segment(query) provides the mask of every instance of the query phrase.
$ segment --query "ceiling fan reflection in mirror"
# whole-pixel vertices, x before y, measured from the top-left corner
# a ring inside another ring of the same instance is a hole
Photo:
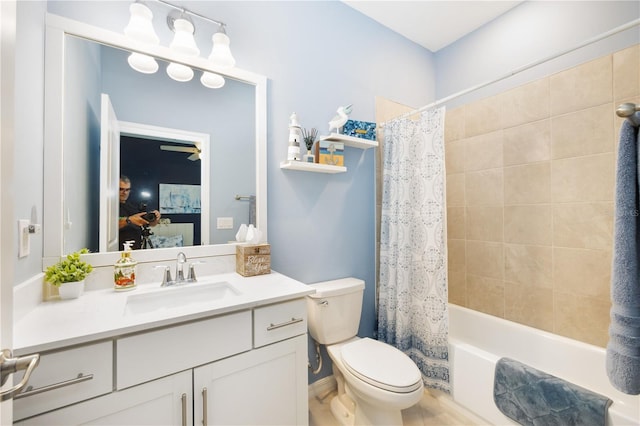
[[[195,145],[184,146],[166,145],[161,145],[160,148],[161,150],[170,151],[190,153],[192,154],[188,158],[189,160],[194,161],[200,160],[200,155],[202,151],[201,150],[198,143],[195,143]]]

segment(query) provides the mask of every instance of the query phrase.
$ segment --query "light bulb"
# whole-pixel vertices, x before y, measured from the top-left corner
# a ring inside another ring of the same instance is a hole
[[[158,70],[159,66],[157,62],[154,58],[147,55],[142,54],[133,52],[128,58],[128,62],[131,67],[135,70],[142,73],[149,74],[153,74]]]
[[[206,87],[210,88],[215,89],[223,87],[225,83],[225,79],[221,75],[209,72],[204,72],[200,80],[202,84]]]
[[[230,43],[229,37],[224,32],[217,32],[212,37],[213,45],[211,53],[208,59],[215,65],[222,68],[230,68],[235,66],[235,60],[232,55],[229,47]]]
[[[174,63],[170,63],[167,67],[166,71],[169,76],[174,80],[181,82],[185,82],[189,81],[193,78],[194,74],[193,70],[189,67],[181,64]]]
[[[136,2],[130,5],[130,21],[124,30],[124,34],[131,39],[136,41],[153,45],[159,44],[159,39],[154,30],[152,22],[153,15],[150,9],[144,4]]]
[[[176,52],[189,56],[199,56],[200,51],[196,44],[193,36],[194,30],[194,26],[189,20],[181,18],[173,20],[173,29],[175,33],[173,40],[169,47]]]

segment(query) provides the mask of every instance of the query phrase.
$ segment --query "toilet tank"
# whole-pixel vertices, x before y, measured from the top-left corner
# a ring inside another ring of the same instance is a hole
[[[336,280],[316,283],[309,286],[315,289],[316,293],[307,296],[308,325],[310,335],[320,344],[331,344],[343,341],[356,336],[359,328],[364,289],[364,281],[356,278],[345,278]]]

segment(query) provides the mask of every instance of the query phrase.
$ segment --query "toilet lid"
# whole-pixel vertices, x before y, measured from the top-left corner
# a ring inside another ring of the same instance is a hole
[[[382,342],[368,338],[362,338],[341,347],[341,358],[346,368],[354,375],[369,384],[388,391],[400,393],[408,393],[420,388],[422,379],[420,371],[412,360],[405,354],[396,348]]]

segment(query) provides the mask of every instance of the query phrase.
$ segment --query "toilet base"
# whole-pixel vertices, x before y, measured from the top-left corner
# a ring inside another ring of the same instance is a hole
[[[341,395],[337,395],[333,397],[330,404],[331,412],[335,418],[340,424],[342,426],[355,426],[355,405],[351,399],[345,394]]]

